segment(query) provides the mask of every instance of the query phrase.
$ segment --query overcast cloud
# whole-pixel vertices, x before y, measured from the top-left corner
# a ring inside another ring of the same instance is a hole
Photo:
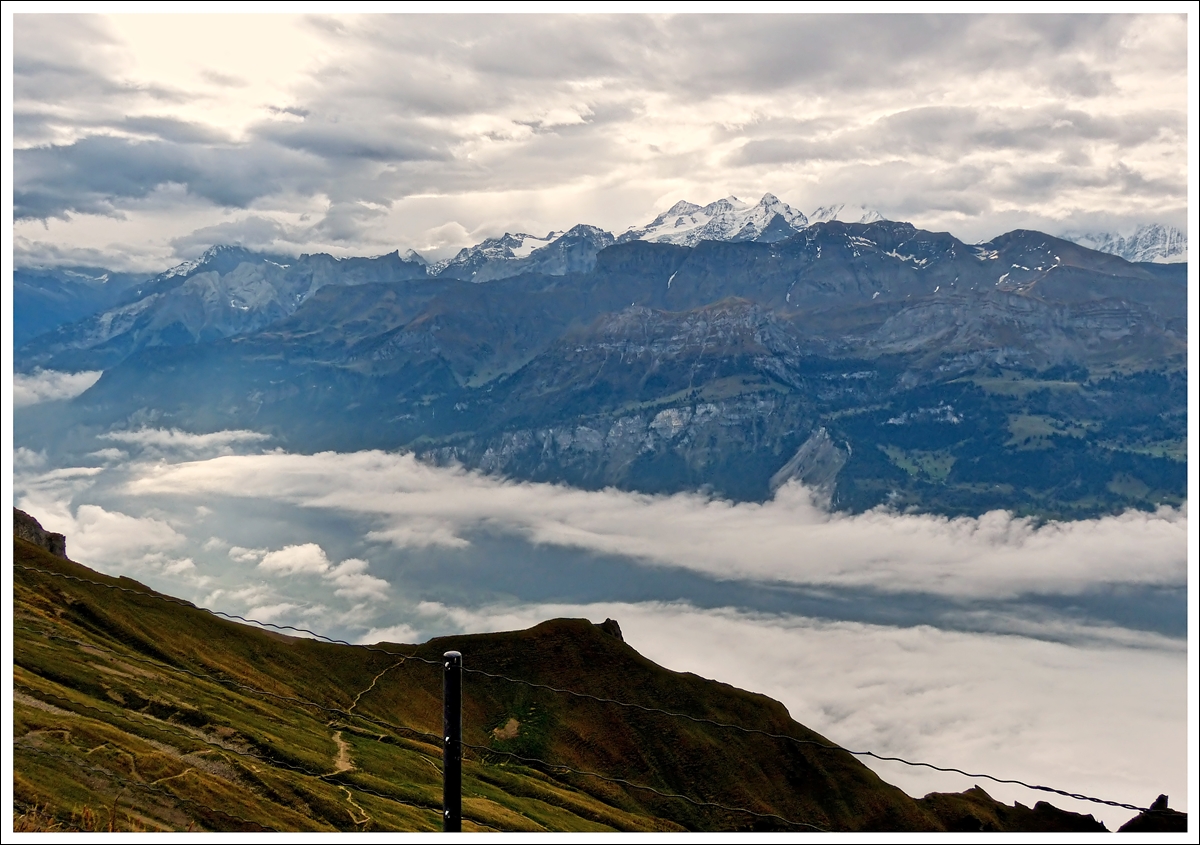
[[[528,15],[208,16],[16,16],[14,41],[15,247],[20,261],[51,263],[106,256],[110,264],[157,269],[221,240],[276,250],[371,254],[412,247],[435,258],[505,230],[538,233],[586,222],[618,231],[647,220],[681,198],[703,203],[731,193],[753,201],[769,190],[805,212],[832,202],[861,203],[890,217],[980,240],[1022,224],[1057,231],[1161,222],[1184,226],[1186,214],[1187,20],[1185,16],[765,15]]]

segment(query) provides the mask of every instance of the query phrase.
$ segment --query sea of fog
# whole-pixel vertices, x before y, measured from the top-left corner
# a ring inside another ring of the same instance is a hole
[[[828,514],[799,486],[786,486],[768,503],[733,503],[695,494],[656,496],[518,482],[419,463],[409,455],[375,452],[290,455],[262,434],[240,430],[201,435],[152,427],[77,437],[63,451],[22,445],[19,426],[12,476],[14,503],[66,537],[69,556],[100,571],[127,576],[210,608],[358,642],[416,642],[441,634],[522,628],[552,617],[616,618],[629,644],[658,663],[773,696],[785,704],[794,718],[845,747],[1033,782],[1144,807],[1165,792],[1175,808],[1188,809],[1187,507],[1065,523],[1037,523],[1000,512],[955,519],[878,510],[858,515]],[[995,797],[1028,805],[1051,796],[1021,788],[865,759],[881,776],[914,795],[982,786]],[[1098,816],[1114,829],[1133,813],[1055,796],[1057,806]]]

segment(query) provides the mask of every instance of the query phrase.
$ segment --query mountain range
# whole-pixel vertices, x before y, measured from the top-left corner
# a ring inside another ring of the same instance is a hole
[[[686,201],[680,201],[644,226],[632,226],[618,236],[584,223],[564,232],[551,231],[543,237],[522,233],[507,233],[459,251],[454,257],[428,266],[428,275],[483,282],[531,271],[554,275],[591,270],[596,252],[611,244],[640,240],[694,247],[703,240],[773,242],[782,240],[811,225],[824,222],[871,223],[886,219],[877,211],[858,205],[837,204],[819,207],[807,216],[768,192],[754,205],[730,196],[702,206]],[[1187,235],[1174,227],[1150,223],[1124,235],[1107,232],[1079,232],[1066,235],[1064,239],[1135,262],[1170,262],[1187,261]],[[405,257],[411,260],[425,261],[411,249]]]
[[[732,196],[701,206],[682,200],[644,226],[632,226],[619,236],[586,224],[540,236],[516,232],[488,239],[432,264],[414,250],[396,251],[390,258],[404,269],[393,268],[378,278],[442,278],[484,282],[529,273],[560,275],[592,271],[597,253],[613,244],[640,240],[694,247],[702,241],[754,241],[768,244],[786,239],[813,224],[835,222],[868,224],[885,220],[878,212],[861,206],[841,204],[819,207],[807,216],[769,193],[753,206]],[[157,274],[119,273],[96,267],[18,268],[14,274],[14,348],[19,349],[30,340],[53,329],[122,306],[127,310],[110,318],[120,324],[138,299],[178,287],[178,281],[194,276],[200,266],[217,269],[247,250],[218,244],[199,257]],[[267,291],[253,280],[230,281],[230,287],[201,290],[205,280],[194,281],[180,296],[201,300],[200,309],[226,308],[230,313],[228,330],[215,325],[213,330],[228,335],[262,323],[258,314],[239,321],[232,312],[264,311],[269,318],[291,310],[332,276],[317,271],[306,288],[291,285],[287,291]],[[1187,234],[1173,227],[1149,223],[1130,233],[1076,232],[1063,236],[1066,240],[1134,262],[1169,263],[1187,261]],[[293,257],[263,255],[285,268],[297,260]],[[326,263],[340,261],[325,255]]]
[[[700,488],[735,499],[763,499],[791,480],[805,483],[834,507],[858,510],[879,506],[973,514],[994,508],[1065,517],[1182,503],[1186,495],[1187,265],[1133,262],[1041,233],[1021,229],[977,245],[845,207],[818,210],[810,220],[769,195],[754,207],[727,199],[702,207],[681,203],[643,227],[617,237],[585,225],[540,239],[511,235],[463,252],[441,267],[398,252],[376,258],[288,257],[215,246],[194,262],[124,286],[111,305],[31,339],[16,352],[17,370],[104,370],[103,378],[68,407],[23,411],[22,431],[46,442],[70,424],[106,428],[153,423],[196,431],[246,427],[269,433],[289,450],[405,448],[437,463],[457,463],[520,478],[657,492]]]

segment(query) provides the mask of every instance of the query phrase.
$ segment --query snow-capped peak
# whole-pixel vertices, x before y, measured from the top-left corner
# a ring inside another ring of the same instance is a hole
[[[866,224],[880,221],[886,219],[876,211],[860,205],[850,205],[841,203],[818,207],[809,217],[810,224],[837,221],[847,223],[859,223]]]
[[[631,227],[615,239],[607,231],[581,224],[566,232],[552,231],[543,237],[519,232],[486,239],[475,245],[461,249],[451,258],[426,265],[430,276],[488,281],[528,270],[536,264],[536,272],[551,273],[575,272],[594,258],[596,252],[613,243],[625,243],[636,240],[694,246],[703,241],[751,241],[771,243],[784,240],[810,225],[810,219],[771,193],[765,193],[757,203],[752,204],[730,195],[701,206],[686,200],[677,201],[646,225]],[[866,207],[840,204],[818,209],[811,222],[835,220],[868,224],[885,218]],[[563,242],[553,251],[556,258],[550,259],[547,251],[534,254],[565,237],[570,243]],[[583,249],[570,260],[561,257],[568,251]],[[523,269],[499,269],[510,262],[521,262],[511,267]],[[587,245],[575,243],[581,237]],[[410,251],[403,256],[416,255]]]
[[[416,262],[424,266],[428,266],[429,262],[421,255],[413,249],[409,249],[399,253],[399,257],[403,260],[409,262]]]
[[[1129,261],[1165,263],[1186,262],[1188,254],[1187,233],[1172,226],[1157,224],[1144,224],[1132,232],[1116,233],[1105,232],[1071,233],[1063,234],[1063,238],[1088,248],[1118,256]]]
[[[669,209],[656,219],[665,219],[670,216],[688,215],[702,210],[701,206],[696,205],[685,200],[681,200],[676,203]]]
[[[537,249],[547,245],[562,235],[564,232],[551,231],[543,239],[535,236],[524,234],[516,236],[521,242],[517,245],[510,247],[515,258],[524,258]]]
[[[489,260],[525,258],[536,249],[547,245],[564,233],[551,231],[544,238],[524,233],[507,233],[497,238],[489,238],[471,247],[461,249],[453,258],[430,265],[429,270],[432,275],[438,275],[452,267],[464,267]]]
[[[243,247],[232,244],[216,244],[206,249],[198,258],[186,261],[162,273],[159,278],[169,278],[179,276],[186,276],[202,266],[209,263],[227,253],[247,253]]]
[[[702,207],[686,201],[677,202],[667,211],[657,216],[650,224],[640,227],[632,227],[617,239],[621,242],[640,240],[693,246],[703,240],[753,240],[759,237],[778,215],[792,230],[799,230],[807,224],[807,218],[768,192],[755,206],[732,196],[717,200]]]
[[[161,273],[161,278],[168,278],[187,275],[202,265],[209,256],[210,250],[199,258],[186,261]]]

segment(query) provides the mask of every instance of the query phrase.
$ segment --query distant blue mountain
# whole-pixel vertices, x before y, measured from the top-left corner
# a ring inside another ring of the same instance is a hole
[[[693,247],[637,240],[604,246],[603,232],[579,227],[513,259],[539,269],[479,283],[492,258],[432,278],[423,263],[394,254],[373,259],[285,258],[226,248],[128,289],[119,305],[34,339],[18,351],[17,368],[104,369],[101,381],[75,400],[65,420],[120,426],[135,413],[190,430],[252,428],[271,432],[294,449],[411,449],[436,462],[455,462],[517,477],[660,492],[704,488],[738,499],[762,499],[789,481],[803,482],[836,507],[862,509],[884,504],[949,513],[976,513],[998,507],[1064,517],[1183,501],[1186,494],[1186,275],[1171,265],[1137,264],[1040,233],[1021,229],[977,246],[898,222],[846,223],[815,223],[782,238],[699,242]]]

